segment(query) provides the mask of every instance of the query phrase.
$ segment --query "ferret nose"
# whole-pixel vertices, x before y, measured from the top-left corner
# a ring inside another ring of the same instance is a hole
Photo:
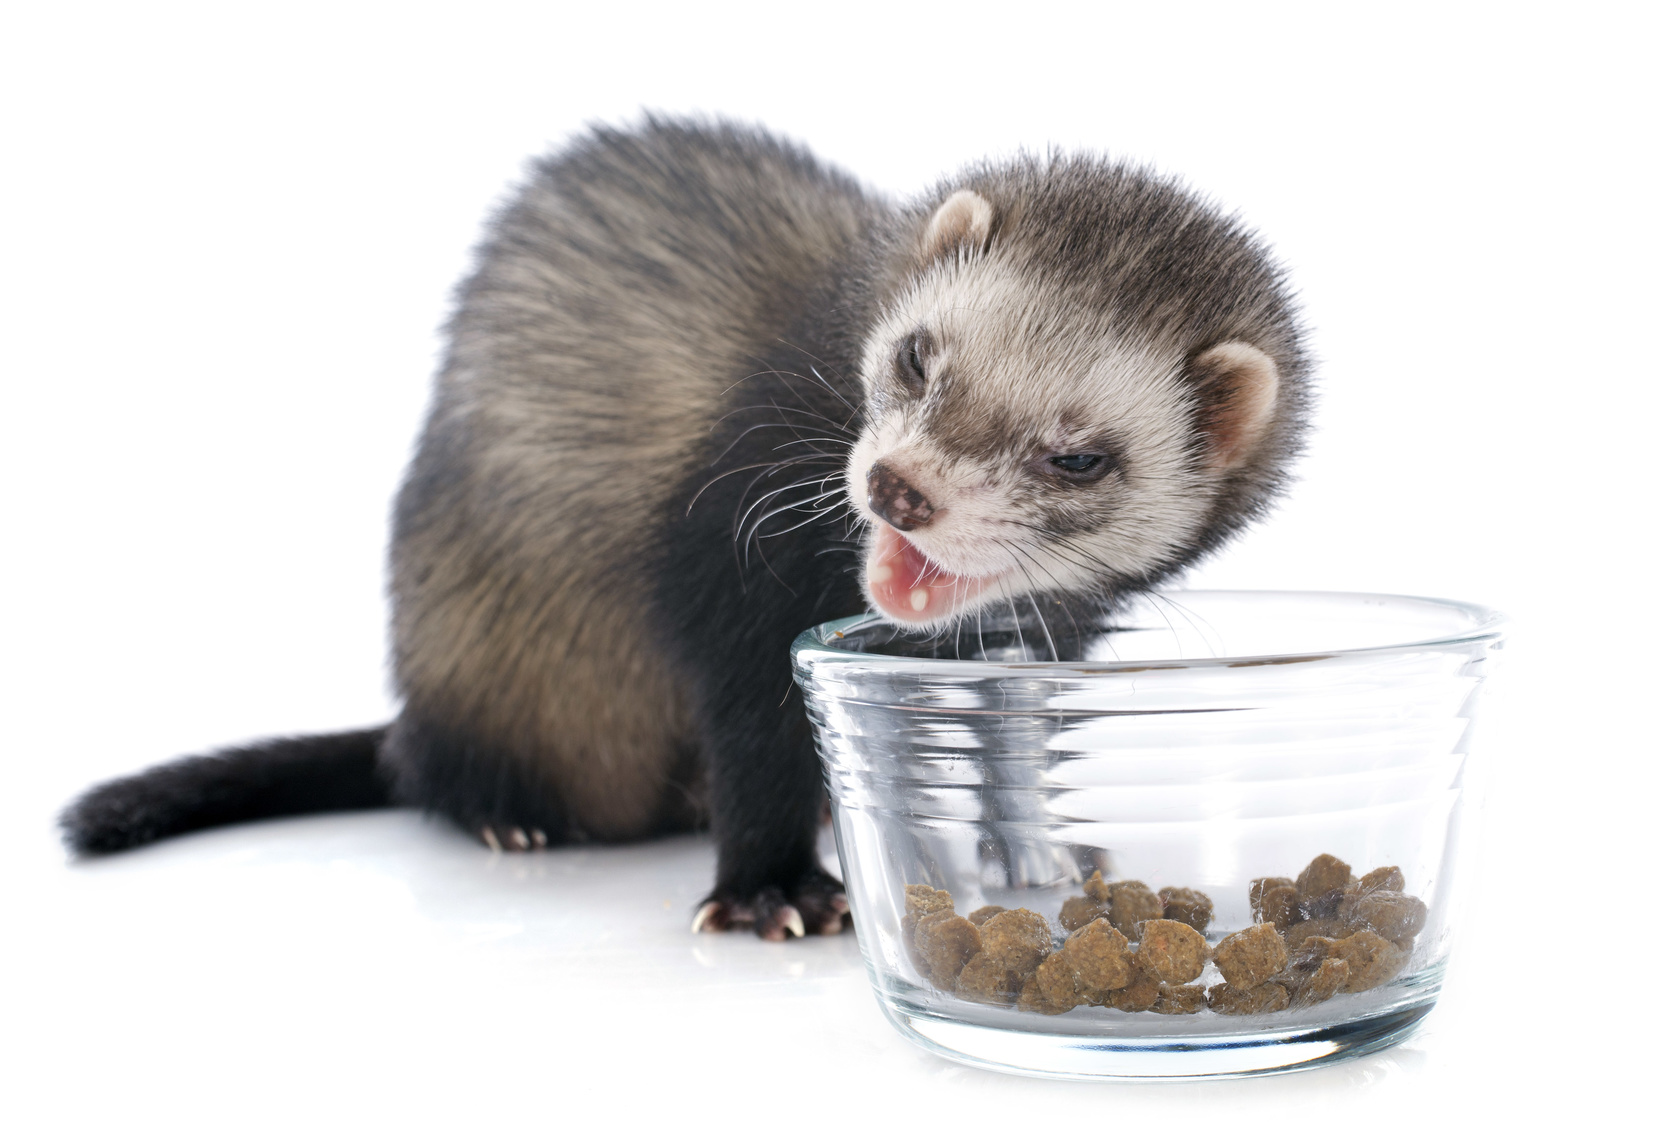
[[[867,475],[869,509],[899,531],[910,531],[929,524],[936,509],[918,491],[890,466],[881,461],[873,465]]]

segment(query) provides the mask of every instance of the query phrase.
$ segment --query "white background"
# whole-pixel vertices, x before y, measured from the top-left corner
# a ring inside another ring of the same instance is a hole
[[[10,10],[0,33],[3,592],[5,1002],[0,1107],[34,1130],[348,1127],[747,1127],[836,1129],[945,1114],[949,1123],[1191,1122],[1259,1129],[1416,1130],[1448,1112],[1480,1122],[1617,1116],[1652,1095],[1649,1048],[1666,1005],[1668,723],[1671,188],[1667,8],[1659,5],[862,5],[858,6],[282,5],[38,5]],[[1321,359],[1319,430],[1290,503],[1194,581],[1229,586],[1387,590],[1486,601],[1518,620],[1477,753],[1493,772],[1473,906],[1442,1008],[1412,1045],[1344,1067],[1249,1083],[1144,1088],[1038,1083],[949,1066],[898,1041],[869,1003],[852,940],[784,945],[684,935],[709,856],[700,842],[496,860],[445,828],[402,813],[302,820],[207,834],[96,866],[67,866],[50,827],[54,810],[92,780],[233,739],[387,720],[381,586],[385,515],[424,405],[449,296],[486,214],[536,155],[593,121],[624,122],[640,107],[724,112],[790,133],[882,189],[906,194],[968,159],[1050,144],[1123,152],[1178,174],[1247,217],[1291,265]]]

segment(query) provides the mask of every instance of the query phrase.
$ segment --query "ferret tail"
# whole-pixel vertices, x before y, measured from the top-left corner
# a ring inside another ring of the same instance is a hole
[[[66,845],[85,856],[120,851],[193,830],[257,819],[327,811],[376,808],[392,804],[390,787],[377,766],[377,752],[387,728],[323,735],[277,738],[174,761],[137,774],[95,786],[67,807],[59,818]]]

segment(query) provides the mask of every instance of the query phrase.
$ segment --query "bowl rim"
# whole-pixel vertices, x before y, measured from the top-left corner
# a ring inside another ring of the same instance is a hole
[[[1414,602],[1452,609],[1476,620],[1470,631],[1367,646],[1265,654],[1093,661],[996,661],[977,659],[937,659],[875,653],[829,645],[854,630],[889,622],[882,616],[872,611],[822,623],[801,632],[791,644],[792,663],[799,675],[823,663],[862,663],[870,669],[951,669],[973,676],[980,670],[1049,674],[1129,673],[1157,669],[1210,669],[1263,664],[1293,664],[1489,643],[1502,638],[1510,620],[1503,612],[1485,605],[1436,597],[1371,592],[1279,589],[1175,589],[1158,593],[1173,596],[1247,596]]]

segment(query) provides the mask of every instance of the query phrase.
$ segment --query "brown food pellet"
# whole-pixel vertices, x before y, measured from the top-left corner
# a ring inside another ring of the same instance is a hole
[[[1311,969],[1320,964],[1323,959],[1327,957],[1332,946],[1337,939],[1333,937],[1319,936],[1310,936],[1295,950],[1291,952],[1290,960],[1295,966]]]
[[[1016,1006],[1020,1011],[1037,1013],[1047,1015],[1061,1015],[1076,1006],[1074,1002],[1063,1004],[1043,994],[1037,975],[1032,975],[1024,984],[1017,996]]]
[[[1119,989],[1131,983],[1136,975],[1136,966],[1126,938],[1102,917],[1068,936],[1061,952],[1052,957],[1065,957],[1072,970],[1079,993],[1090,994]]]
[[[1139,923],[1163,917],[1163,903],[1142,881],[1128,880],[1111,885],[1109,889],[1110,914],[1109,921],[1131,941],[1139,936]]]
[[[1191,927],[1201,935],[1206,933],[1213,916],[1213,904],[1208,896],[1199,891],[1183,887],[1164,887],[1157,893],[1164,906],[1163,917],[1170,920],[1181,922]]]
[[[1301,896],[1293,880],[1285,877],[1264,877],[1252,881],[1249,890],[1249,897],[1253,920],[1257,923],[1270,922],[1282,929],[1291,925],[1301,919]]]
[[[1296,886],[1270,888],[1264,891],[1258,908],[1253,911],[1253,920],[1258,923],[1270,922],[1280,929],[1287,928],[1304,918],[1303,901]]]
[[[1249,990],[1281,972],[1286,965],[1287,951],[1285,943],[1272,923],[1262,923],[1230,935],[1222,940],[1213,951],[1212,957],[1225,982],[1238,990]]]
[[[1408,960],[1409,953],[1372,931],[1362,930],[1342,939],[1331,941],[1325,951],[1325,957],[1340,959],[1347,963],[1348,975],[1342,991],[1351,993],[1365,991],[1383,984],[1396,976]],[[1311,939],[1311,944],[1319,940]]]
[[[1150,1007],[1150,1011],[1169,1015],[1192,1014],[1201,1011],[1205,1004],[1205,988],[1199,985],[1181,984],[1161,984],[1156,1002]]]
[[[906,885],[905,892],[906,913],[901,922],[904,951],[916,971],[922,976],[929,978],[931,973],[929,962],[916,946],[915,934],[919,922],[929,915],[945,911],[952,912],[954,903],[949,893],[923,884]]]
[[[1062,905],[1059,915],[1060,924],[1068,931],[1075,931],[1091,923],[1096,919],[1108,917],[1110,909],[1107,903],[1083,896],[1077,896],[1066,900]]]
[[[1035,985],[1033,997],[1043,1004],[1053,1007],[1053,1011],[1064,1012],[1080,1003],[1074,966],[1064,952],[1060,951],[1052,954],[1042,961],[1024,985],[1025,992]],[[1024,995],[1020,992],[1020,1009]]]
[[[1316,1004],[1329,999],[1343,989],[1349,978],[1348,962],[1338,958],[1327,958],[1315,969],[1292,992],[1291,1004],[1299,1007]]]
[[[955,984],[955,995],[967,1000],[998,1005],[1011,1005],[1019,996],[1025,980],[995,958],[979,952],[961,972]]]
[[[1177,984],[1193,981],[1200,975],[1210,955],[1210,948],[1201,933],[1185,923],[1168,919],[1157,919],[1145,922],[1142,927],[1136,959],[1146,974],[1166,983]]]
[[[915,930],[914,943],[917,954],[926,961],[928,979],[938,990],[953,991],[958,977],[972,957],[980,951],[979,929],[969,921],[948,910],[939,910],[921,919]]]
[[[1239,989],[1225,982],[1211,987],[1208,992],[1209,1007],[1213,1012],[1230,1015],[1244,1015],[1273,1012],[1285,1009],[1290,1003],[1291,997],[1286,987],[1276,981],[1268,981],[1247,989]]]
[[[1099,995],[1097,1004],[1127,1012],[1142,1012],[1151,1009],[1161,994],[1162,984],[1142,974],[1125,987]]]
[[[1304,920],[1335,920],[1339,915],[1344,893],[1344,890],[1333,889],[1320,896],[1303,899],[1301,905],[1301,915]]]
[[[1051,933],[1046,920],[1038,914],[1023,907],[994,914],[978,928],[982,953],[995,958],[1011,972],[1027,977],[1052,949]]]
[[[915,933],[919,918],[909,913],[902,918],[902,940],[904,952],[914,969],[922,976],[928,978],[930,971],[928,962],[918,950],[915,941]]]
[[[1302,949],[1306,940],[1312,937],[1337,938],[1349,933],[1350,929],[1339,919],[1311,919],[1298,922],[1285,929],[1284,936],[1288,953],[1296,953]]]
[[[1390,941],[1412,938],[1424,927],[1428,912],[1425,904],[1416,897],[1390,891],[1378,890],[1361,895],[1354,904],[1343,911],[1343,918],[1352,928],[1369,930]]]
[[[1405,879],[1399,867],[1393,866],[1384,866],[1371,870],[1345,888],[1346,901],[1353,901],[1362,895],[1378,891],[1387,891],[1399,893],[1405,891]]]
[[[1335,889],[1340,891],[1354,881],[1354,876],[1349,864],[1328,854],[1320,854],[1297,876],[1296,885],[1303,900],[1322,898]]]
[[[1085,896],[1101,904],[1108,902],[1110,889],[1104,881],[1101,871],[1095,870],[1090,878],[1083,884],[1083,891]]]
[[[977,909],[967,916],[969,921],[975,925],[980,926],[991,917],[996,914],[1003,912],[1004,908],[998,905],[987,905]]]
[[[915,922],[929,914],[944,910],[951,911],[955,908],[949,892],[936,889],[924,884],[915,884],[905,887],[907,917]]]

